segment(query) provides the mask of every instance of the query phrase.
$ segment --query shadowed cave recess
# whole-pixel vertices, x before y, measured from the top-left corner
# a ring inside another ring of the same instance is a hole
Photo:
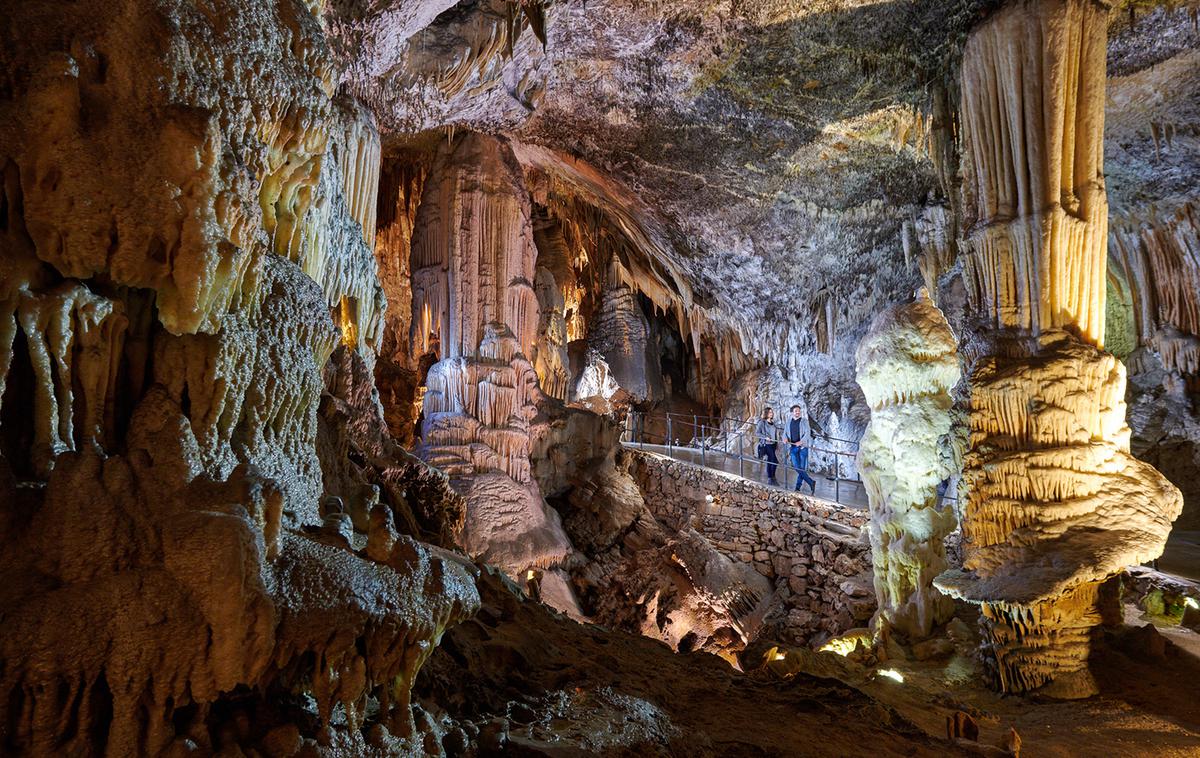
[[[0,9],[0,755],[57,756],[1196,756],[1200,746],[1200,9],[1194,0],[869,0],[11,0]],[[800,437],[813,486],[795,491],[790,438]],[[779,457],[778,483],[769,479],[763,443]]]

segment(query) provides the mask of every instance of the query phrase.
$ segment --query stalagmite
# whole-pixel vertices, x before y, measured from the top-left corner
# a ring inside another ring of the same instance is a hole
[[[609,286],[606,290],[589,332],[589,344],[602,355],[617,385],[629,393],[635,403],[652,402],[664,398],[661,370],[647,320],[642,312],[635,292],[620,283],[620,274],[609,273]]]
[[[1107,211],[1102,167],[1104,111],[1106,8],[1089,0],[1021,0],[1008,4],[974,32],[966,46],[962,67],[964,169],[969,252],[963,265],[971,303],[983,321],[983,331],[972,343],[970,438],[964,465],[964,569],[944,572],[934,584],[946,593],[982,605],[985,655],[992,684],[1003,692],[1041,691],[1059,697],[1087,696],[1096,690],[1086,666],[1096,625],[1114,617],[1109,579],[1126,566],[1159,556],[1181,504],[1179,492],[1151,467],[1130,456],[1124,403],[1125,367],[1100,349],[1104,336]]]
[[[539,265],[535,282],[535,289],[539,304],[539,337],[534,347],[532,362],[538,375],[541,388],[549,396],[561,400],[567,400],[569,385],[569,360],[567,352],[568,332],[565,316],[566,306],[562,293],[553,273],[549,269]]]
[[[530,472],[530,423],[541,395],[536,371],[527,358],[538,339],[539,305],[533,286],[537,253],[533,238],[528,197],[502,142],[478,135],[467,135],[452,149],[443,150],[427,181],[413,237],[413,339],[419,353],[439,345],[441,360],[428,371],[420,455],[450,475],[468,503],[462,540],[465,550],[516,575],[531,567],[551,568],[563,561],[572,549],[555,511],[546,505]]]
[[[938,485],[957,470],[958,460],[951,438],[952,406],[951,390],[960,378],[956,339],[942,315],[923,289],[914,303],[889,308],[876,317],[857,350],[857,379],[871,407],[871,419],[861,443],[858,463],[869,498],[871,514],[870,529],[875,592],[879,607],[876,618],[878,634],[885,635],[894,630],[913,640],[928,636],[934,626],[948,620],[953,603],[932,587],[932,580],[948,567],[943,541],[956,525],[952,507],[939,501]]]

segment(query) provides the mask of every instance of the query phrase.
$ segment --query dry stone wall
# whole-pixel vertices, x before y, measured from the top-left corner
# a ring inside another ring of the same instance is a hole
[[[717,550],[733,560],[750,564],[761,574],[774,582],[780,601],[779,625],[783,634],[802,642],[813,642],[866,623],[876,609],[871,583],[870,547],[863,533],[868,513],[771,488],[644,451],[626,450],[630,470],[654,516],[677,530],[689,525],[710,541]]]

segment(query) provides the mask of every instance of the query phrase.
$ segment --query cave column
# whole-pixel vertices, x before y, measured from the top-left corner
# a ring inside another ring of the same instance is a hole
[[[427,179],[412,236],[413,301],[412,337],[415,355],[437,350],[440,360],[429,369],[423,404],[424,420],[419,455],[450,475],[453,486],[466,498],[467,513],[460,545],[472,556],[494,564],[517,576],[530,569],[556,568],[573,549],[556,512],[545,503],[531,469],[531,423],[542,395],[535,370],[528,358],[538,338],[539,305],[534,288],[537,254],[533,235],[530,200],[519,168],[503,141],[471,133],[441,150]]]
[[[1095,691],[1086,667],[1097,625],[1116,616],[1109,580],[1128,565],[1157,557],[1181,505],[1179,493],[1153,468],[1130,457],[1124,404],[1125,368],[1103,349],[1108,208],[1102,174],[1107,9],[1093,0],[1021,0],[1006,5],[974,31],[965,48],[961,72],[965,251],[964,276],[979,331],[970,342],[970,434],[963,475],[964,569],[945,572],[934,583],[944,591],[981,606],[984,656],[993,685],[1005,693],[1038,690],[1053,696],[1080,697]]]
[[[954,609],[951,601],[932,587],[932,579],[947,568],[944,540],[956,525],[953,510],[939,505],[938,485],[954,473],[957,450],[951,435],[953,401],[950,393],[961,377],[956,339],[945,318],[923,289],[915,302],[888,308],[876,317],[856,353],[857,380],[871,408],[871,419],[862,439],[858,464],[869,499],[871,518],[869,524],[875,592],[879,607],[874,624],[881,639],[896,630],[912,642],[928,636],[935,625],[946,622]]]

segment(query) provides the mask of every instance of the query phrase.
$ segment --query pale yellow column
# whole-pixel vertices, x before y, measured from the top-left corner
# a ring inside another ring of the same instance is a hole
[[[1125,415],[1125,367],[1103,350],[1108,209],[1102,175],[1107,9],[1093,0],[1023,0],[1006,5],[973,33],[964,50],[961,81],[964,190],[965,280],[980,329],[972,341],[970,439],[964,462],[964,569],[943,573],[934,583],[947,593],[982,606],[985,656],[993,685],[1005,692],[1041,691],[1059,697],[1086,697],[1096,690],[1086,667],[1098,623],[1117,620],[1109,580],[1126,566],[1159,556],[1182,501],[1178,491],[1151,467],[1131,457]]]

